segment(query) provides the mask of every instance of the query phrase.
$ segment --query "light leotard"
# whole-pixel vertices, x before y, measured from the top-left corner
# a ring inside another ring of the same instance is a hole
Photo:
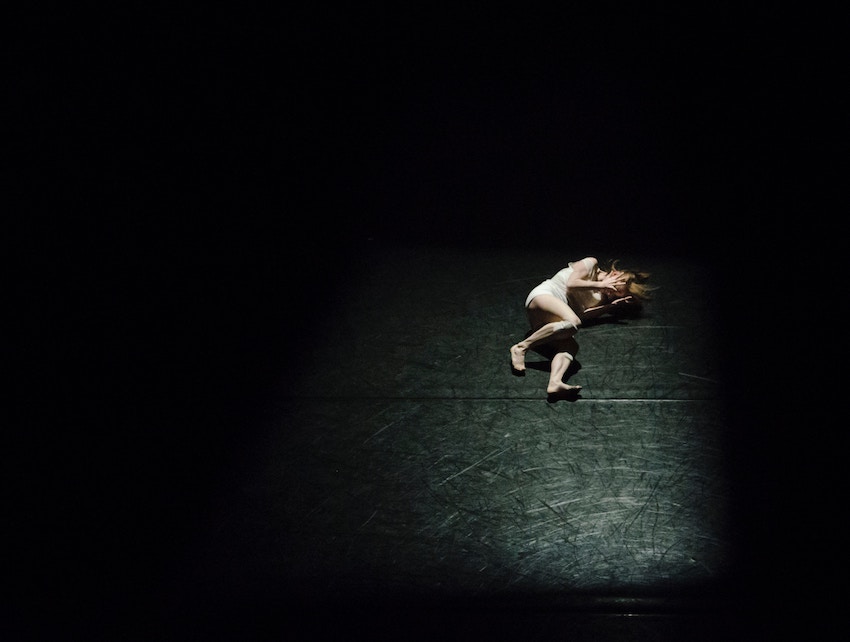
[[[569,305],[567,294],[567,282],[573,271],[573,266],[574,262],[570,262],[567,267],[562,269],[550,278],[537,285],[528,295],[525,302],[525,307],[528,307],[532,300],[541,294],[549,294],[554,296]],[[583,259],[587,268],[590,272],[588,279],[591,280],[595,279],[597,268],[588,258]]]

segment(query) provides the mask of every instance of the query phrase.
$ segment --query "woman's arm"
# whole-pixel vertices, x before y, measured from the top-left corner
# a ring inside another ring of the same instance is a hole
[[[580,315],[583,321],[597,318],[605,314],[609,313],[613,314],[617,312],[629,309],[637,309],[638,303],[631,294],[626,296],[618,298],[606,303],[596,306],[588,308]]]
[[[596,258],[592,257],[586,257],[580,261],[572,264],[573,270],[567,281],[567,288],[592,288],[604,290],[616,290],[619,285],[626,284],[620,277],[609,274],[599,280],[595,280],[591,279],[591,275],[597,271],[598,262]]]
[[[580,261],[571,263],[573,269],[567,281],[567,288],[600,288],[599,282],[590,279],[590,275],[596,270],[598,263],[596,257],[586,257]]]

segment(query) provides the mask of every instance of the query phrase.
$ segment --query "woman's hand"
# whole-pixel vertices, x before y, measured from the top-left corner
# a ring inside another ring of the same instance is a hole
[[[626,285],[626,280],[623,278],[621,273],[615,273],[608,273],[598,281],[599,284],[602,289],[611,290],[615,291]]]

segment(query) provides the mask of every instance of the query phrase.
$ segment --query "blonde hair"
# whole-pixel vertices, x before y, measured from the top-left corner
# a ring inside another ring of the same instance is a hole
[[[642,271],[626,270],[619,270],[626,281],[628,293],[641,303],[651,300],[651,292],[655,289],[646,284],[650,277],[650,273]],[[611,261],[607,271],[612,272],[616,270],[619,260],[616,259]]]

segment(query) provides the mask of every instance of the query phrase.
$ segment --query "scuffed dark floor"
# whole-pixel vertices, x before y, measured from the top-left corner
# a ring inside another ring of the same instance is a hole
[[[174,613],[204,613],[207,628],[234,622],[234,613],[275,614],[289,624],[332,614],[340,626],[386,621],[405,613],[430,633],[451,621],[493,627],[511,611],[540,623],[550,620],[575,627],[638,614],[645,634],[714,634],[735,622],[727,588],[734,575],[735,536],[729,513],[733,489],[728,470],[728,426],[716,351],[712,282],[701,263],[667,258],[615,257],[653,272],[656,296],[640,318],[588,326],[579,333],[581,367],[569,380],[583,386],[579,399],[549,403],[545,395],[546,361],[531,356],[526,377],[512,376],[507,349],[527,331],[522,305],[526,292],[581,251],[393,249],[366,252],[358,270],[344,276],[346,297],[320,336],[314,336],[297,385],[279,390],[258,441],[243,456],[239,474],[228,485],[171,588]]]

